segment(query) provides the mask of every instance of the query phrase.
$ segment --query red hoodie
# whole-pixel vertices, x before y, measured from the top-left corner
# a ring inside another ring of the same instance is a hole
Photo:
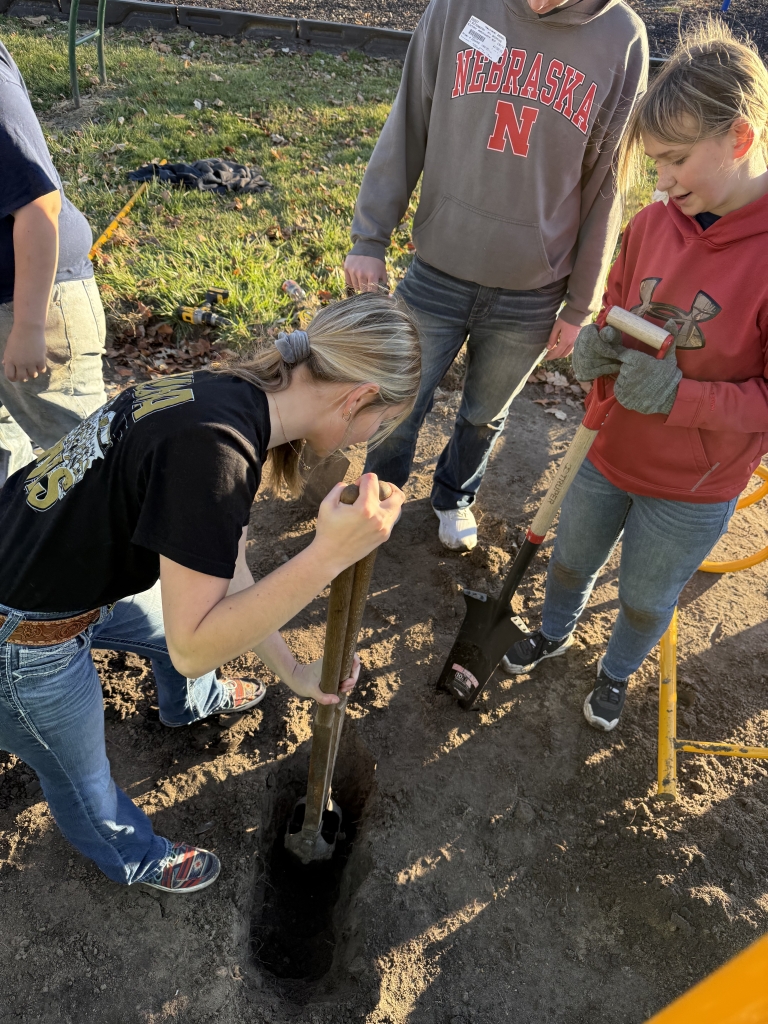
[[[768,447],[768,275],[765,264],[768,247],[768,195],[722,217],[705,231],[673,204],[654,203],[640,211],[624,232],[620,255],[609,276],[603,304],[620,306],[660,325],[673,318],[679,329],[675,356],[683,375],[671,414],[645,415],[614,405],[589,452],[589,459],[616,486],[631,493],[695,503],[713,503],[732,499],[744,489]],[[624,334],[624,345],[655,354],[652,350]]]

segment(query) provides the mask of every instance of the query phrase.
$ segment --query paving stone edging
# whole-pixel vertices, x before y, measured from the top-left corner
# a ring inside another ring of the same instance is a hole
[[[179,26],[199,33],[235,37],[274,39],[326,50],[358,50],[368,55],[404,59],[412,33],[408,31],[369,26],[264,15],[244,11],[148,2],[144,0],[107,0],[106,23],[136,30],[151,28],[167,31]],[[70,0],[0,0],[0,12],[16,17],[45,15],[57,19],[68,19]],[[80,3],[78,22],[96,22],[96,3]],[[656,69],[664,63],[665,58],[651,56],[651,68]]]
[[[277,39],[327,50],[356,49],[372,56],[404,58],[411,36],[410,32],[378,27],[263,15],[244,11],[148,2],[141,0],[107,0],[106,23],[130,29],[152,28],[166,31],[179,26],[201,33],[235,37]],[[61,0],[60,4],[52,0],[0,0],[0,12],[16,17],[45,15],[57,19],[68,19],[70,0]],[[97,8],[95,3],[80,3],[78,21],[95,22]]]

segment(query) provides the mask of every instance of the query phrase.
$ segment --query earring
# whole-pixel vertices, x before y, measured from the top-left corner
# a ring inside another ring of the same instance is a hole
[[[342,418],[343,418],[345,422],[349,422],[351,419],[352,412],[350,409],[346,415],[342,414]]]

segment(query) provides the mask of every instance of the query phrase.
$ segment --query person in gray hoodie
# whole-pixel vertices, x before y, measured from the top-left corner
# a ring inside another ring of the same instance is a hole
[[[644,24],[622,0],[435,0],[431,0],[410,42],[399,91],[364,175],[352,224],[353,247],[345,262],[346,284],[358,290],[376,289],[387,282],[385,255],[392,233],[402,219],[421,175],[421,193],[413,224],[414,259],[397,291],[417,317],[422,341],[422,387],[412,415],[381,446],[369,453],[365,469],[402,487],[409,476],[419,430],[441,379],[467,340],[468,354],[462,401],[451,438],[437,462],[431,502],[440,521],[439,538],[449,549],[470,550],[478,540],[472,507],[491,452],[502,431],[510,403],[545,350],[549,359],[569,355],[579,330],[596,312],[620,227],[621,210],[612,171],[615,151],[633,104],[647,83],[648,51]]]

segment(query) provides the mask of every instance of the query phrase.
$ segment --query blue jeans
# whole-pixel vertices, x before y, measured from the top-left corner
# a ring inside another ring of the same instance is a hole
[[[567,287],[565,280],[531,291],[515,291],[485,287],[449,276],[415,257],[397,291],[417,319],[422,349],[422,371],[420,391],[412,413],[380,446],[368,454],[365,469],[402,488],[410,473],[419,430],[432,405],[435,390],[467,340],[467,366],[462,399],[450,441],[438,460],[432,493],[432,505],[441,511],[472,506],[492,451],[502,431],[511,402],[542,355]]]
[[[214,672],[193,681],[181,676],[172,665],[165,642],[159,584],[147,592],[118,602],[113,608],[101,608],[99,620],[73,639],[46,647],[23,646],[5,642],[20,621],[59,618],[72,613],[24,613],[0,604],[0,612],[8,617],[0,627],[0,747],[15,754],[36,771],[51,812],[65,837],[85,856],[93,860],[105,875],[117,882],[130,884],[150,877],[170,850],[170,841],[155,834],[149,818],[114,784],[105,748],[103,703],[100,682],[90,654],[91,648],[127,651],[150,657],[157,685],[161,718],[170,725],[185,725],[204,717],[220,705],[225,693]]]
[[[634,495],[615,487],[587,460],[582,465],[562,504],[553,555],[549,563],[542,626],[544,637],[555,640],[567,637],[573,631],[587,603],[597,577],[621,537],[622,547],[619,573],[619,611],[603,661],[603,669],[614,680],[625,680],[637,669],[667,629],[681,591],[725,531],[738,501],[698,504]]]

